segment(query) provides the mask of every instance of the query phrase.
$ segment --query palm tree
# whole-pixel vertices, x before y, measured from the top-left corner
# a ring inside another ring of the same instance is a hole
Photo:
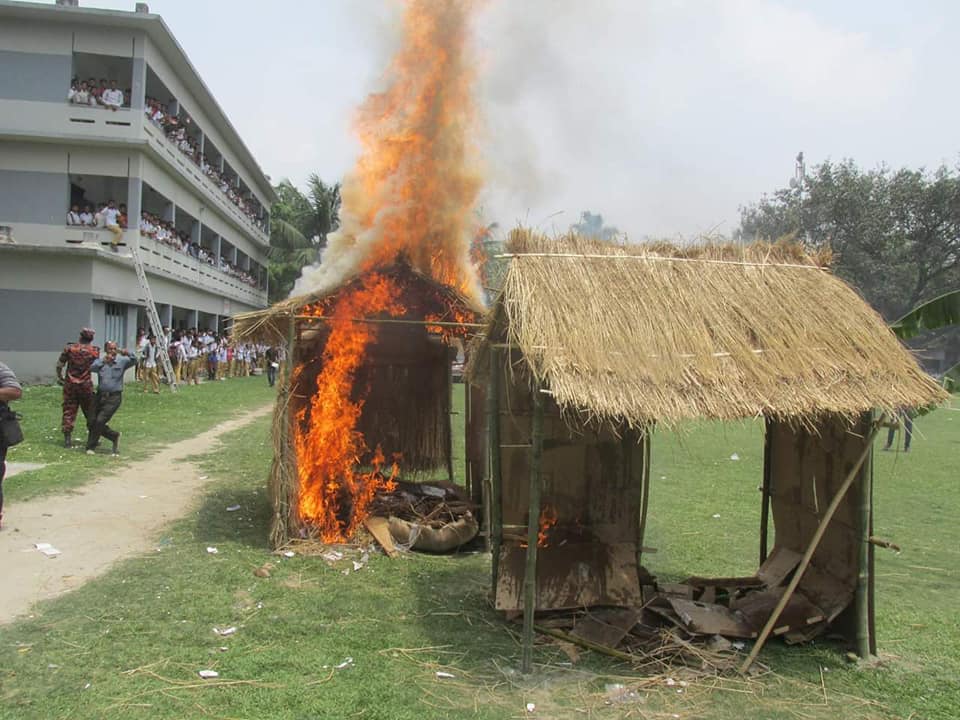
[[[305,195],[288,180],[282,181],[275,189],[278,199],[272,207],[270,249],[270,298],[271,302],[287,297],[303,267],[319,261],[319,250],[326,244],[326,234],[339,226],[339,210],[340,206],[339,183],[327,185],[314,173],[309,180],[309,194]]]

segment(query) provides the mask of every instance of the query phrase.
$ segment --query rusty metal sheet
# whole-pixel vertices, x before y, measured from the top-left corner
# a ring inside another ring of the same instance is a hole
[[[636,545],[631,543],[609,544],[568,542],[562,546],[538,548],[536,610],[568,609],[595,606],[637,607],[642,604],[636,561]],[[525,571],[526,548],[512,543],[501,547],[495,607],[499,610],[522,610],[522,588]]]
[[[600,608],[592,611],[580,619],[570,634],[573,636],[597,645],[615,648],[637,623],[642,615],[642,610],[631,608]]]
[[[667,601],[685,628],[691,632],[698,634],[711,635],[719,634],[727,637],[750,638],[756,637],[758,633],[742,613],[716,604],[705,603],[673,597],[668,597]]]

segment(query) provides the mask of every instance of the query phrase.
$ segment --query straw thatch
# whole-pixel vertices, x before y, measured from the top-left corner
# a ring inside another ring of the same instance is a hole
[[[677,249],[666,246],[616,246],[569,237],[552,240],[524,231],[513,232],[504,261],[508,263],[503,290],[490,313],[486,337],[476,340],[468,375],[475,381],[482,381],[491,348],[509,348],[513,368],[523,370],[533,383],[541,384],[565,412],[577,412],[591,419],[645,426],[654,421],[668,423],[689,418],[733,419],[763,415],[806,422],[830,412],[852,419],[873,408],[890,412],[902,407],[925,407],[940,402],[945,394],[921,369],[880,318],[857,293],[823,267],[823,259],[807,255],[795,246],[708,247]]]
[[[307,293],[280,301],[266,309],[238,314],[233,319],[232,334],[235,339],[260,342],[275,345],[283,344],[286,340],[289,327],[289,318],[296,315],[305,307],[319,303],[339,294],[346,288],[360,281],[365,274],[372,272],[399,277],[406,281],[414,278],[424,283],[434,291],[438,298],[446,300],[449,305],[467,308],[479,314],[484,310],[469,298],[459,293],[452,287],[439,283],[432,278],[418,271],[401,257],[392,265],[380,268],[365,269],[352,276],[344,278],[343,283],[334,288],[316,292]]]

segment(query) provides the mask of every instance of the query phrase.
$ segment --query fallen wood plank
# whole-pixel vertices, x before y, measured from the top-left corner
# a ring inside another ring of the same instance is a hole
[[[617,646],[636,624],[640,618],[642,612],[637,609],[610,608],[594,610],[579,620],[570,635],[595,644],[612,648]]]
[[[719,605],[704,603],[671,597],[667,599],[677,616],[688,631],[699,634],[710,635],[722,635],[727,637],[752,638],[757,637],[757,632],[742,613]]]
[[[758,570],[757,577],[769,588],[780,586],[791,572],[799,565],[802,555],[790,549],[777,545],[770,554],[767,559]]]
[[[395,545],[389,529],[388,519],[376,516],[368,516],[364,521],[364,525],[368,531],[375,539],[387,555],[387,556],[393,558],[400,554]]]

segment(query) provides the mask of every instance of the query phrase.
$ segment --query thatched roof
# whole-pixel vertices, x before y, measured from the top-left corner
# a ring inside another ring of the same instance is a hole
[[[445,299],[450,305],[467,309],[480,313],[483,309],[451,287],[440,283],[418,271],[401,259],[392,265],[358,273],[346,279],[336,288],[304,294],[280,301],[266,309],[238,314],[233,317],[232,335],[234,339],[256,341],[274,345],[285,343],[289,327],[289,319],[298,314],[308,306],[323,302],[337,295],[347,288],[359,283],[367,272],[375,272],[397,278],[403,283],[420,282],[439,298]]]
[[[509,243],[504,287],[489,314],[486,334],[475,341],[469,376],[481,382],[491,346],[514,349],[514,366],[545,387],[562,409],[597,419],[641,425],[654,421],[668,423],[689,418],[732,419],[764,415],[807,422],[826,412],[852,417],[870,409],[928,406],[942,401],[946,394],[924,373],[876,312],[852,289],[796,246],[707,247],[678,249],[667,246],[617,246],[574,239],[550,240],[517,230]]]

